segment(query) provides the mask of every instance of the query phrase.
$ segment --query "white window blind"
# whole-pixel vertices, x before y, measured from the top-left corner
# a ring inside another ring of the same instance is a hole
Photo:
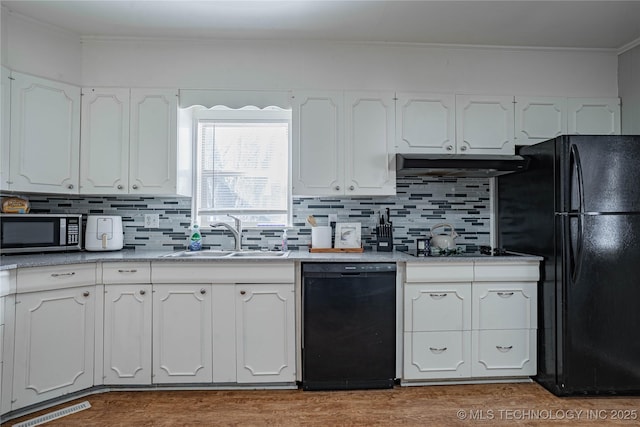
[[[288,224],[290,200],[289,183],[289,119],[257,119],[254,111],[249,119],[198,119],[198,157],[196,206],[200,224],[205,227],[213,222],[230,221],[226,214],[232,214],[241,218],[244,226],[280,226]]]

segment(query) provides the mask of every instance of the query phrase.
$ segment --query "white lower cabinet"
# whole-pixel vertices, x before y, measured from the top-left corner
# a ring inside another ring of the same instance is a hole
[[[16,295],[15,350],[12,409],[16,409],[93,386],[94,368],[94,349],[95,285],[69,288],[21,294]]]
[[[475,262],[471,263],[407,263],[404,290],[404,369],[403,380],[418,380],[526,377],[536,374],[536,323],[538,262],[512,263],[507,264]]]
[[[235,286],[237,291],[236,308],[237,358],[238,362],[237,373],[237,379],[238,383],[295,382],[295,323],[294,290],[293,284],[239,284]]]
[[[536,329],[510,330],[476,330],[472,332],[472,350],[473,356],[471,374],[474,377],[530,376],[536,374]]]
[[[104,309],[104,361],[103,382],[108,385],[115,384],[151,384],[152,304],[152,290],[150,284],[106,284],[105,288]]]
[[[405,345],[405,372],[404,377],[414,379],[462,378],[471,376],[471,367],[470,362],[471,358],[470,331],[441,331],[439,332],[408,332],[404,333]]]
[[[201,284],[162,284],[153,286],[153,383],[195,383],[212,382],[212,308],[211,285]]]

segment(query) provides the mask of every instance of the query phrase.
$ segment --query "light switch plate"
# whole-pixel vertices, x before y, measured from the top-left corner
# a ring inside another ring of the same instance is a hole
[[[145,214],[144,217],[144,224],[145,228],[159,228],[159,214]]]

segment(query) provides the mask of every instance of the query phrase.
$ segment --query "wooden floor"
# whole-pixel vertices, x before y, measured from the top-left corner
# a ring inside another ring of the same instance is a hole
[[[90,396],[2,424],[11,425],[88,399],[92,408],[49,422],[46,426],[257,426],[267,425],[290,426],[306,425],[315,426],[386,426],[407,425],[416,426],[527,425],[582,425],[594,427],[604,425],[640,425],[640,397],[576,398],[558,398],[534,383],[506,384],[413,387],[397,387],[391,390],[308,392],[296,390],[248,391],[164,391],[112,392]]]

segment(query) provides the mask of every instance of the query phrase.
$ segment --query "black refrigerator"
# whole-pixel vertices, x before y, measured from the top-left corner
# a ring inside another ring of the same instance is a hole
[[[640,136],[572,136],[563,136],[521,149],[519,154],[530,159],[528,171],[498,177],[496,188],[498,204],[497,213],[498,244],[505,249],[539,255],[544,258],[538,292],[538,372],[535,380],[556,395],[611,394],[629,395],[640,394]]]

